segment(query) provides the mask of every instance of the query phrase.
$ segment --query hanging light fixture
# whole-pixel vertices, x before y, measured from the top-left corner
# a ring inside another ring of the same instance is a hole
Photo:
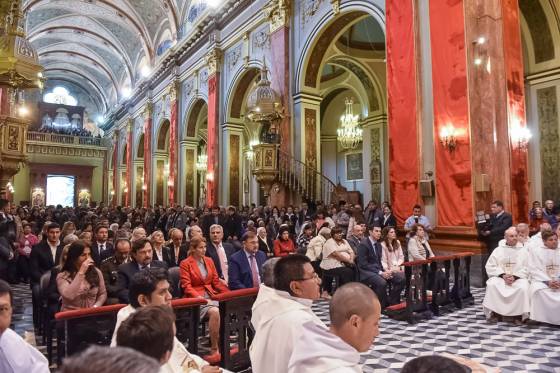
[[[340,121],[340,126],[337,130],[337,137],[340,144],[344,149],[354,149],[362,142],[363,138],[363,131],[360,127],[358,122],[359,118],[359,115],[353,115],[353,99],[349,98],[346,98],[345,103],[345,113],[341,116]]]
[[[207,168],[208,158],[206,154],[200,154],[197,159],[196,166],[197,171],[199,172],[203,172],[207,171]]]

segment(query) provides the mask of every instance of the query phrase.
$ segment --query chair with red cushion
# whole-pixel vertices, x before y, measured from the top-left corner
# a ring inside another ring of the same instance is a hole
[[[254,334],[251,324],[252,306],[257,297],[258,291],[257,287],[249,289],[243,289],[222,293],[212,297],[212,300],[219,301],[220,317],[220,340],[219,349],[221,357],[220,366],[231,371],[238,371],[246,369],[250,367],[249,347],[252,341]],[[237,336],[237,345],[232,348],[232,335]]]
[[[206,299],[196,298],[182,298],[170,301],[176,317],[175,325],[176,323],[177,334],[176,336],[181,343],[188,344],[187,350],[194,354],[198,354],[198,327],[200,319],[200,306],[207,303]]]
[[[59,312],[55,314],[55,319],[57,323],[57,349],[58,365],[60,366],[63,357],[69,356],[85,349],[90,345],[110,345],[116,322],[118,311],[127,305],[121,304],[113,305],[69,311]]]

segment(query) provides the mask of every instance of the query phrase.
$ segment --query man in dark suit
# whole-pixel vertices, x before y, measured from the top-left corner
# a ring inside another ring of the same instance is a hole
[[[131,254],[133,261],[120,265],[118,269],[117,285],[118,291],[118,297],[121,303],[129,303],[128,289],[133,275],[142,270],[148,268],[159,267],[167,269],[167,264],[163,262],[155,260],[152,260],[153,254],[153,249],[149,239],[140,239],[133,242],[131,250]]]
[[[217,270],[219,276],[227,285],[228,279],[228,263],[230,256],[236,251],[232,244],[223,241],[224,234],[222,225],[215,224],[210,227],[210,241],[207,245],[206,256],[212,259]]]
[[[60,241],[60,236],[61,232],[59,224],[55,223],[52,223],[47,226],[47,239],[33,246],[31,251],[29,260],[30,272],[30,283],[32,292],[33,314],[33,318],[35,326],[38,326],[38,320],[40,297],[40,280],[43,274],[50,271],[54,266],[59,264],[63,246]]]
[[[213,206],[211,214],[204,215],[201,220],[201,228],[203,232],[204,236],[207,240],[210,240],[210,226],[217,224],[223,227],[225,223],[225,217],[220,212],[220,208],[216,206]]]
[[[262,280],[262,267],[267,258],[265,254],[259,250],[257,235],[251,231],[247,231],[243,238],[243,249],[231,255],[228,264],[228,283],[230,290],[258,287]]]
[[[224,227],[224,233],[225,237],[229,240],[238,240],[242,235],[243,228],[242,225],[242,219],[240,215],[236,213],[236,208],[233,206],[229,206],[227,210],[227,215]]]
[[[183,232],[177,228],[173,228],[170,232],[170,236],[172,243],[167,247],[170,257],[169,267],[179,266],[181,261],[187,258],[188,254],[188,250],[186,244],[183,243]]]
[[[498,245],[500,240],[504,238],[505,231],[513,225],[512,217],[510,213],[505,212],[503,202],[498,199],[491,204],[491,210],[492,214],[488,225],[485,231],[481,232],[481,235],[486,238],[487,253],[484,257],[482,268],[483,268],[483,283],[485,284],[488,278],[485,268],[486,261]]]
[[[405,279],[403,273],[394,273],[390,270],[384,271],[381,260],[382,256],[382,248],[379,242],[381,235],[381,227],[373,225],[369,227],[369,236],[363,239],[358,248],[357,264],[359,272],[360,282],[372,288],[377,295],[383,308],[389,305],[400,303],[400,295],[405,283]],[[387,284],[391,282],[391,292],[387,300]]]
[[[100,224],[96,226],[94,232],[95,236],[92,245],[91,252],[91,256],[95,263],[96,267],[99,268],[102,261],[114,255],[115,254],[113,245],[108,240],[108,226]]]

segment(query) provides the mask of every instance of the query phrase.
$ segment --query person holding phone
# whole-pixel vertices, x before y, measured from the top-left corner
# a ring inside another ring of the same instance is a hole
[[[62,300],[61,311],[72,310],[102,306],[105,302],[107,298],[107,294],[105,285],[101,271],[95,267],[95,263],[91,257],[91,250],[90,246],[87,242],[79,240],[72,243],[69,248],[66,261],[57,277],[57,287]]]
[[[411,231],[413,226],[419,224],[423,226],[426,232],[426,239],[429,239],[428,234],[430,234],[433,229],[429,220],[426,216],[422,215],[422,207],[419,205],[415,205],[413,208],[413,212],[412,216],[408,217],[405,222],[404,228],[407,234]]]

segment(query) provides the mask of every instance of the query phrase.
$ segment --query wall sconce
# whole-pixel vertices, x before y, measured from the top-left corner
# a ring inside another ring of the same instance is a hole
[[[128,193],[128,189],[126,186],[123,190],[124,193]]]
[[[454,151],[457,146],[458,142],[457,136],[457,132],[453,126],[449,124],[449,125],[445,126],[440,129],[440,141],[443,147],[451,153]]]
[[[112,189],[112,191],[110,191],[110,195],[113,196],[115,195],[115,193]]]
[[[164,167],[164,171],[163,171],[165,176],[167,177],[169,174],[169,164],[165,164]]]
[[[147,190],[147,186],[145,185],[143,185],[142,188],[143,191],[146,191]]]
[[[527,150],[529,141],[532,137],[532,132],[525,126],[521,126],[519,123],[512,127],[511,134],[511,139],[514,145],[517,145],[517,148],[521,150]]]
[[[168,182],[168,187],[172,187],[174,186],[174,182],[171,178]]]
[[[206,176],[207,181],[213,182],[214,180],[214,173],[212,172],[208,172]]]

